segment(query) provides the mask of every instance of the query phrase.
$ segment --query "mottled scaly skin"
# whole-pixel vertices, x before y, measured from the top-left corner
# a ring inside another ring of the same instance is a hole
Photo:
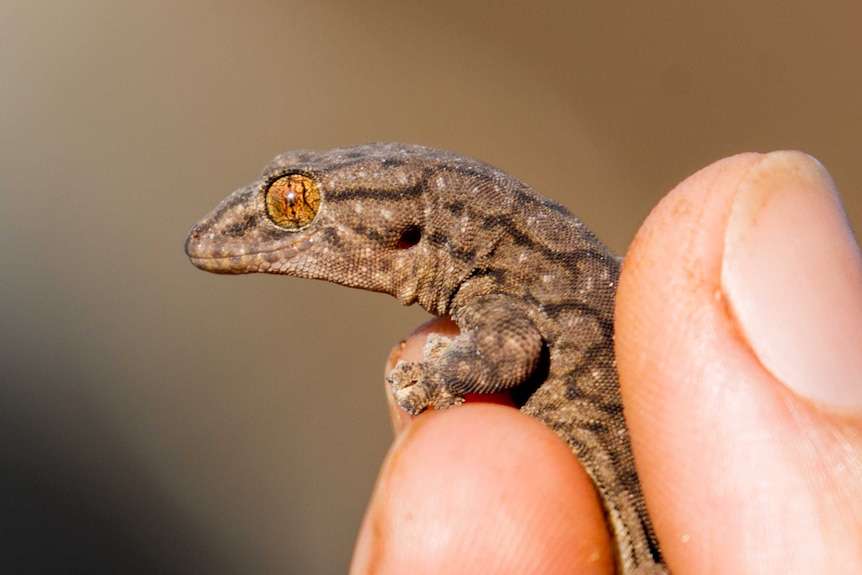
[[[417,302],[432,314],[452,317],[462,330],[456,339],[438,339],[426,349],[426,362],[398,364],[389,378],[400,406],[415,414],[431,405],[439,408],[459,403],[463,394],[515,388],[526,412],[552,428],[571,448],[593,479],[604,505],[614,537],[619,571],[626,574],[666,574],[638,482],[621,404],[613,345],[614,298],[621,263],[580,221],[563,208],[501,170],[454,153],[402,144],[375,144],[323,152],[301,151],[280,155],[269,164],[259,180],[234,192],[191,230],[185,248],[195,266],[217,273],[266,272],[326,280],[353,287],[390,293],[406,305]],[[278,179],[295,174],[314,185],[321,199],[293,229],[277,223],[267,205],[268,191]]]

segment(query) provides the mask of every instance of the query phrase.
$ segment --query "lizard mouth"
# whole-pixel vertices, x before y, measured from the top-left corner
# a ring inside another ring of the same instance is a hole
[[[185,244],[185,251],[192,264],[200,269],[214,273],[231,274],[240,274],[260,272],[283,273],[289,268],[292,261],[300,254],[313,247],[319,230],[304,233],[295,241],[288,243],[282,241],[255,248],[240,245],[240,240],[221,239],[211,231],[204,231],[199,225],[190,231]]]

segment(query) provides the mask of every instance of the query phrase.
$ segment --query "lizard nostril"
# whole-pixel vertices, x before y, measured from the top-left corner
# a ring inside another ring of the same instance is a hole
[[[422,233],[420,227],[416,225],[410,225],[404,230],[402,232],[396,244],[396,249],[408,249],[418,244],[421,239]]]

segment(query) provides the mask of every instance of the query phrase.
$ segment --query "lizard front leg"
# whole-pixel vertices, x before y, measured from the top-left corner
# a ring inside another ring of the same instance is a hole
[[[430,406],[441,409],[463,402],[463,395],[470,393],[492,393],[510,389],[526,381],[536,368],[542,353],[543,339],[533,323],[521,308],[522,301],[500,294],[491,294],[480,298],[456,310],[452,317],[461,330],[461,334],[452,339],[441,336],[430,337],[425,349],[425,361],[419,363],[399,361],[388,376],[397,403],[410,414],[417,414]]]

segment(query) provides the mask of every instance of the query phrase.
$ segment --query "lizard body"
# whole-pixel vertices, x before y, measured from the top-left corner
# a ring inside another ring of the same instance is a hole
[[[426,348],[425,362],[399,362],[388,377],[398,404],[413,414],[430,406],[444,408],[461,402],[465,393],[485,393],[518,388],[523,411],[549,426],[570,446],[596,485],[612,529],[619,572],[626,574],[655,575],[666,573],[637,477],[620,399],[613,343],[614,300],[621,263],[574,215],[508,174],[489,165],[450,152],[399,144],[374,144],[322,152],[300,151],[279,155],[265,169],[260,179],[230,195],[190,231],[185,250],[196,267],[219,273],[267,272],[317,279],[394,295],[405,305],[418,303],[432,314],[452,317],[462,330],[455,339],[440,338]]]

